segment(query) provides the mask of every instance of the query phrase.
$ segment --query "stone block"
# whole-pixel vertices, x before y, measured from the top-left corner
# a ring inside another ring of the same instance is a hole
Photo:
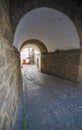
[[[7,63],[10,63],[11,61],[11,51],[8,49],[6,49],[6,59]]]

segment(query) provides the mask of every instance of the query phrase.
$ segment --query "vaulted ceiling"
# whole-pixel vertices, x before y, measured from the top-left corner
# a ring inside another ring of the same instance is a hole
[[[34,9],[37,9],[43,7],[52,8],[57,10],[63,13],[70,18],[76,27],[76,29],[78,32],[80,39],[80,44],[82,41],[82,9],[81,0],[73,0],[75,1],[71,0],[12,0],[14,1],[10,0],[10,11],[11,21],[13,34],[13,38],[14,40],[14,36],[16,31],[17,26],[22,18],[28,13]]]

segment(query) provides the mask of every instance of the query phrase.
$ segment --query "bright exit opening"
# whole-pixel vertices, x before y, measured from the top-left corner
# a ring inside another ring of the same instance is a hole
[[[42,69],[41,68],[41,55],[40,50],[36,47],[32,45],[30,46],[26,46],[22,48],[20,53],[21,55],[21,65],[22,67],[30,65],[28,66],[32,66],[31,65],[37,66],[38,70]]]

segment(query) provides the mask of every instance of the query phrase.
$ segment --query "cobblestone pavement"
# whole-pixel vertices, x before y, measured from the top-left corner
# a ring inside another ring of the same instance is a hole
[[[28,65],[23,67],[24,86],[25,98],[26,110],[26,114],[27,130],[82,130],[82,87],[79,86],[54,77],[49,75],[38,72],[35,66],[31,65],[32,66]]]

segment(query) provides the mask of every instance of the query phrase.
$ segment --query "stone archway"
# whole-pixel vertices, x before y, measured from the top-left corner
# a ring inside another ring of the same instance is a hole
[[[69,17],[64,14],[61,12],[55,9],[47,8],[48,7],[44,7],[36,9],[35,9],[26,14],[20,21],[17,27],[15,34],[14,40],[14,44],[18,49],[19,51],[21,44],[27,40],[32,39],[37,39],[43,42],[47,48],[49,52],[53,52],[58,49],[61,50],[67,50],[76,49],[80,49],[80,41],[78,33],[76,28],[74,24]]]
[[[23,42],[25,45],[25,41],[29,41],[31,44],[32,42],[32,39],[35,39],[35,40],[34,44],[38,45],[39,48],[47,51],[43,54],[42,52],[41,61],[41,68],[42,72],[43,72],[59,77],[70,81],[77,82],[78,82],[79,65],[80,51],[80,41],[78,33],[76,28],[74,24],[69,17],[64,14],[58,10],[45,7],[40,8],[36,9],[35,9],[26,14],[20,21],[17,27],[14,39],[14,47],[15,45],[17,49],[20,50]],[[43,41],[41,42],[45,44],[44,45],[42,48],[38,41],[39,41]],[[39,40],[37,41],[36,39],[38,39]],[[29,40],[30,38],[31,40]],[[46,49],[43,49],[44,48]],[[47,52],[49,53],[46,53]]]
[[[31,39],[27,41],[22,44],[20,48],[20,52],[23,48],[27,48],[31,47],[38,50],[40,54],[38,56],[38,63],[36,63],[40,72],[42,70],[41,68],[41,64],[42,60],[41,58],[42,54],[45,54],[46,53],[47,55],[48,51],[45,45],[43,45],[45,44],[40,41],[35,39]]]
[[[44,43],[39,40],[35,39],[32,39],[28,40],[21,45],[20,49],[21,51],[21,48],[25,46],[26,45],[31,44],[35,45],[40,49],[41,53],[48,53],[47,47],[46,47]]]
[[[75,25],[79,33],[80,39],[82,42],[82,36],[81,31],[82,33],[81,29],[82,31],[81,24],[82,22],[81,17],[82,13],[81,15],[82,10],[81,12],[81,7],[78,7],[78,0],[73,1],[71,0],[67,1],[63,0],[64,1],[56,0],[57,1],[51,0],[45,0],[47,1],[39,0],[40,1],[36,0],[35,1],[33,0],[28,0],[28,3],[27,0],[20,0],[22,1],[16,0],[10,0],[11,4],[11,8],[10,9],[11,13],[11,17],[12,23],[13,31],[15,34],[15,30],[21,18],[27,13],[28,13],[34,9],[37,9],[42,7],[46,7],[54,9],[56,9],[62,12],[68,16],[70,17]]]
[[[0,129],[6,129],[11,130],[14,125],[17,113],[18,105],[18,93],[20,89],[21,83],[20,64],[20,58],[19,53],[16,48],[13,47],[12,42],[12,38],[14,37],[14,33],[17,25],[19,21],[26,13],[30,13],[33,9],[37,9],[41,7],[46,7],[56,9],[70,17],[75,25],[75,29],[78,30],[80,39],[80,43],[81,47],[82,47],[82,18],[81,20],[82,13],[82,9],[81,7],[77,7],[77,0],[74,1],[70,0],[43,0],[28,0],[28,3],[27,0],[6,0],[0,0]],[[79,82],[79,80],[82,84],[82,52],[80,52],[80,49],[76,49],[67,51],[63,51],[57,50],[56,52],[50,53],[50,49],[51,45],[51,42],[47,41],[50,45],[47,49],[49,50],[49,53],[43,53],[42,56],[42,71],[51,74],[58,76],[67,80],[70,80],[74,82]],[[44,37],[38,40],[41,40],[45,45],[48,43],[43,41]],[[24,40],[22,43],[26,41],[27,40],[35,38],[31,36],[29,39]],[[13,2],[19,2],[19,3],[14,6]],[[60,17],[58,21],[61,21]],[[44,29],[43,33],[44,35],[45,27]],[[78,91],[77,96],[78,94],[81,91]],[[26,35],[26,39],[27,37],[29,35]],[[61,58],[58,60],[59,56]],[[81,95],[80,93],[79,97],[79,99]],[[54,48],[55,47],[51,48],[54,49]],[[76,96],[77,95],[73,96],[76,97]],[[12,30],[13,27],[13,32]],[[77,103],[76,99],[75,100]]]

